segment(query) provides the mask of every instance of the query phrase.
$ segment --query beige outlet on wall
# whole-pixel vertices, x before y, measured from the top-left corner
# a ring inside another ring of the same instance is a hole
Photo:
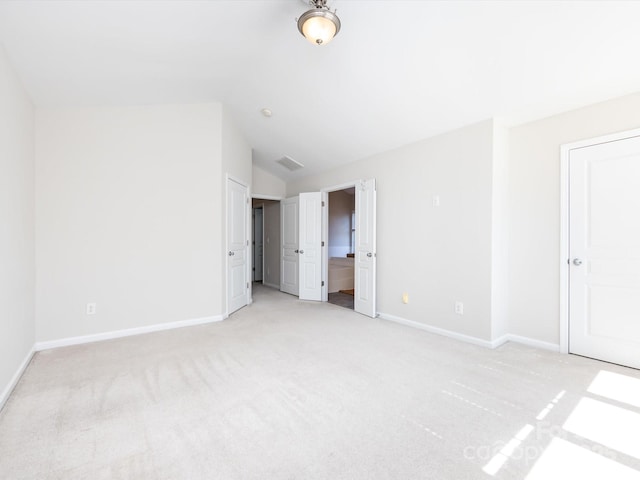
[[[404,304],[408,304],[409,302],[409,298],[408,293],[403,293],[402,296],[402,301]]]

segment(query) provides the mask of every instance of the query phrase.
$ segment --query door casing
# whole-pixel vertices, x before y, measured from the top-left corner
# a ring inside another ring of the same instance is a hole
[[[322,276],[327,280],[322,288],[322,301],[328,301],[328,212],[328,202],[327,207],[322,209],[322,239],[326,248],[323,248],[322,269]],[[323,198],[327,203],[328,199],[328,193],[342,190],[354,187],[357,189],[368,180],[357,179],[353,181],[325,188],[319,191],[323,194]],[[376,279],[374,273],[373,284],[372,311],[367,313],[359,312],[373,317],[377,316]],[[358,267],[357,258],[354,264],[354,287],[356,295],[358,289],[355,269]],[[376,234],[376,218],[372,218],[374,239]],[[356,193],[355,211],[356,209],[356,219],[361,212],[358,212],[357,197]],[[376,256],[375,247],[375,239],[372,245],[373,250],[372,255]],[[356,256],[358,255],[358,245],[355,245]],[[356,305],[354,301],[354,310],[359,311]],[[358,237],[358,233],[356,229],[356,237]]]
[[[633,137],[640,136],[640,129],[630,130],[561,145],[560,196],[560,257],[559,261],[560,269],[560,353],[569,354],[569,254],[569,183],[570,179],[569,172],[569,160],[571,150],[592,146],[604,143],[622,140]]]
[[[329,207],[328,201],[329,193],[356,187],[354,186],[361,181],[357,181],[353,181],[328,187],[320,190],[322,194],[327,207],[322,209],[322,240],[326,246],[323,250],[322,267],[322,277],[325,281],[322,287],[322,302],[328,302],[328,261],[329,257],[328,253],[329,239],[329,219],[328,215]]]

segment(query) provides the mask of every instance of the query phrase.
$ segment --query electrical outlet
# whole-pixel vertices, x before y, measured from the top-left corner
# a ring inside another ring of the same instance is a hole
[[[402,296],[402,301],[404,304],[408,304],[409,302],[409,298],[408,293],[403,293]]]
[[[464,306],[463,302],[459,301],[456,301],[455,304],[455,313],[459,315],[463,315],[464,313]]]
[[[96,303],[87,303],[86,308],[86,314],[88,315],[92,315],[96,314]]]

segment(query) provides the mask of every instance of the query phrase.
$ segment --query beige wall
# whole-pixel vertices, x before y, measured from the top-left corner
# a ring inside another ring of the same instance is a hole
[[[222,105],[215,104],[140,107],[38,110],[36,117],[36,228],[37,269],[36,320],[37,340],[44,341],[218,315],[222,313],[222,239],[220,233],[223,218],[220,193],[222,182]],[[97,314],[89,316],[84,312],[88,301],[97,303]]]
[[[288,184],[288,196],[305,191],[313,191],[359,179],[376,178],[378,194],[377,234],[378,244],[378,311],[387,314],[488,341],[492,335],[492,201],[493,120],[477,124],[361,160],[323,174],[311,176]],[[454,314],[454,301],[464,301],[464,316]],[[434,194],[440,196],[440,207],[431,207]],[[403,292],[408,292],[410,301],[406,305],[400,300]]]
[[[285,181],[267,172],[259,167],[254,165],[253,167],[252,192],[253,195],[273,197],[280,198],[284,198],[286,194],[286,186]]]
[[[640,94],[634,94],[512,128],[510,134],[508,211],[509,217],[509,328],[511,333],[557,344],[559,340],[559,328],[560,210],[560,144],[568,143],[640,127]]]
[[[33,149],[34,127],[34,108],[8,61],[4,50],[0,45],[0,195],[2,199],[0,203],[0,409],[5,400],[17,372],[30,353],[35,337],[34,308],[35,269],[34,262],[34,154]]]

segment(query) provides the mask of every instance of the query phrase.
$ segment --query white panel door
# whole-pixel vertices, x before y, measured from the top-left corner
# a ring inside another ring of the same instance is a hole
[[[281,276],[280,291],[298,296],[299,292],[299,283],[298,279],[299,271],[298,263],[299,249],[298,245],[299,233],[299,197],[293,197],[281,201]]]
[[[322,297],[321,283],[322,279],[322,196],[320,192],[299,193],[299,223],[300,227],[299,244],[299,298],[303,300],[310,300],[321,301]]]
[[[376,317],[376,198],[375,179],[370,179],[359,183],[356,187],[355,200],[356,204],[355,209],[355,240],[356,244],[355,249],[354,310],[370,317]]]
[[[640,368],[640,136],[572,150],[569,155],[569,352],[633,367]]]
[[[227,295],[228,315],[247,304],[248,281],[247,276],[247,253],[248,249],[247,220],[247,212],[248,198],[247,187],[231,179],[227,179],[227,244],[228,248],[227,257]]]

